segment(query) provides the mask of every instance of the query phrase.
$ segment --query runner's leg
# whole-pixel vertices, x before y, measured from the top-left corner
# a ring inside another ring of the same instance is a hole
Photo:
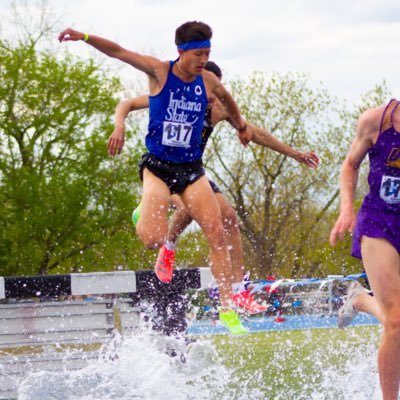
[[[377,302],[375,297],[370,295],[366,293],[361,293],[356,297],[354,301],[353,306],[357,311],[364,312],[366,313],[375,316],[383,325],[383,315],[381,310]]]
[[[384,331],[378,354],[378,364],[380,380],[383,396],[383,400],[398,400],[400,377],[400,304],[399,300],[400,292],[400,260],[399,253],[387,240],[378,238],[369,238],[364,236],[361,243],[362,257],[363,261],[371,287],[377,302],[382,312]]]
[[[215,195],[221,210],[222,220],[224,228],[226,245],[228,246],[232,268],[232,278],[233,282],[242,282],[244,273],[243,256],[243,249],[240,231],[236,212],[222,193],[216,193]]]
[[[231,266],[230,258],[227,246],[226,246],[220,208],[206,176],[204,176],[188,187],[182,194],[182,199],[190,214],[198,223],[202,229],[207,239],[210,249],[211,268],[219,288],[222,312],[230,309],[230,299],[232,287]]]
[[[170,204],[176,205],[176,210],[169,225],[167,237],[164,244],[160,248],[158,257],[155,266],[155,272],[160,281],[164,283],[168,283],[172,280],[176,248],[176,242],[178,237],[192,220],[187,211],[182,201],[178,195],[172,195],[170,198]]]
[[[171,203],[175,206],[175,210],[170,220],[167,239],[168,240],[173,243],[175,243],[180,235],[192,221],[192,217],[189,214],[184,204],[179,195],[172,195],[170,199]]]
[[[142,193],[140,217],[138,221],[136,229],[138,235],[145,245],[147,247],[153,249],[160,248],[164,242],[168,231],[168,211],[170,192],[166,184],[147,169],[146,167],[143,172],[143,189]]]

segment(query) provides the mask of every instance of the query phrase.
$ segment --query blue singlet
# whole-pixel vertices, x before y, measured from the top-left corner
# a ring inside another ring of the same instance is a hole
[[[149,119],[148,132],[146,136],[146,146],[149,152],[160,159],[178,163],[185,163],[195,161],[201,159],[202,153],[202,141],[201,134],[208,100],[202,76],[200,75],[192,82],[185,82],[172,73],[172,67],[176,61],[170,61],[170,67],[166,83],[160,93],[154,96],[149,96]]]

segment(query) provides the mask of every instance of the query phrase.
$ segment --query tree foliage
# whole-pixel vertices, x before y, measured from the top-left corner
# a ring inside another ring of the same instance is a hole
[[[340,166],[345,156],[355,128],[356,115],[329,95],[323,87],[312,87],[307,77],[301,74],[272,74],[254,73],[246,80],[231,81],[232,90],[246,119],[270,132],[282,141],[297,149],[304,151],[314,150],[322,160],[317,170],[311,170],[289,158],[264,147],[252,144],[247,148],[241,147],[231,127],[223,126],[213,137],[212,152],[208,153],[207,166],[213,172],[212,176],[234,204],[240,219],[244,241],[247,265],[257,276],[262,277],[272,272],[287,276],[317,275],[329,271],[335,261],[334,251],[327,248],[326,243],[333,219],[333,205],[336,205],[339,193],[338,180]],[[383,88],[378,87],[373,91],[377,100],[382,101]],[[353,262],[347,256],[343,267]]]
[[[66,53],[60,58],[54,52],[38,50],[38,41],[32,36],[28,40],[12,42],[0,40],[0,198],[3,205],[0,217],[0,251],[1,275],[26,274],[95,269],[111,269],[119,265],[140,265],[133,250],[139,246],[133,237],[129,213],[137,197],[136,166],[139,154],[139,148],[116,160],[110,160],[106,151],[106,140],[112,131],[112,117],[121,85],[118,79],[111,77],[92,60],[81,61]],[[122,247],[117,250],[116,242]]]
[[[147,117],[139,114],[129,126],[124,154],[112,160],[106,153],[106,141],[112,130],[112,116],[121,91],[121,82],[92,59],[84,60],[46,47],[45,42],[49,34],[53,34],[51,25],[43,12],[40,29],[17,18],[24,32],[21,39],[0,39],[0,202],[0,275],[38,274],[152,267],[156,254],[145,250],[134,233],[130,213],[139,200],[140,184],[137,172],[137,163],[143,151],[143,131]],[[386,84],[378,85],[362,97],[359,105],[350,107],[330,96],[322,86],[314,87],[303,74],[274,74],[254,73],[249,78],[232,81],[230,86],[244,116],[255,125],[262,127],[292,147],[305,151],[314,150],[323,161],[317,170],[310,170],[287,157],[253,144],[246,148],[240,146],[232,129],[226,125],[217,128],[204,160],[212,176],[236,208],[241,224],[247,266],[260,278],[273,271],[285,277],[350,272],[359,267],[349,256],[350,237],[333,250],[327,243],[328,234],[337,214],[339,169],[350,143],[358,116],[365,109],[388,100]],[[200,266],[206,263],[208,250],[204,236],[194,229],[183,236],[176,261],[182,266]],[[364,182],[361,192],[367,190]]]

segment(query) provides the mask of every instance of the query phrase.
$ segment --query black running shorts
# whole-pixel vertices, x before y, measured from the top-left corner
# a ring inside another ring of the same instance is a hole
[[[187,163],[177,163],[158,159],[152,154],[147,153],[142,156],[142,159],[139,165],[139,171],[141,180],[143,180],[143,170],[146,168],[165,183],[171,191],[171,194],[181,193],[191,184],[192,184],[206,174],[201,160]]]
[[[209,179],[209,182],[212,189],[214,193],[222,193],[222,192],[219,188],[214,182]]]

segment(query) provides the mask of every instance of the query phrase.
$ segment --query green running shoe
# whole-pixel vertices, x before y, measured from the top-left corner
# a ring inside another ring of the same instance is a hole
[[[248,333],[248,331],[242,324],[238,316],[234,311],[230,310],[231,311],[224,312],[220,312],[219,315],[219,319],[221,324],[226,327],[231,335],[235,336],[244,335]]]
[[[135,227],[137,226],[138,221],[140,217],[141,202],[134,210],[132,214],[132,221]]]

